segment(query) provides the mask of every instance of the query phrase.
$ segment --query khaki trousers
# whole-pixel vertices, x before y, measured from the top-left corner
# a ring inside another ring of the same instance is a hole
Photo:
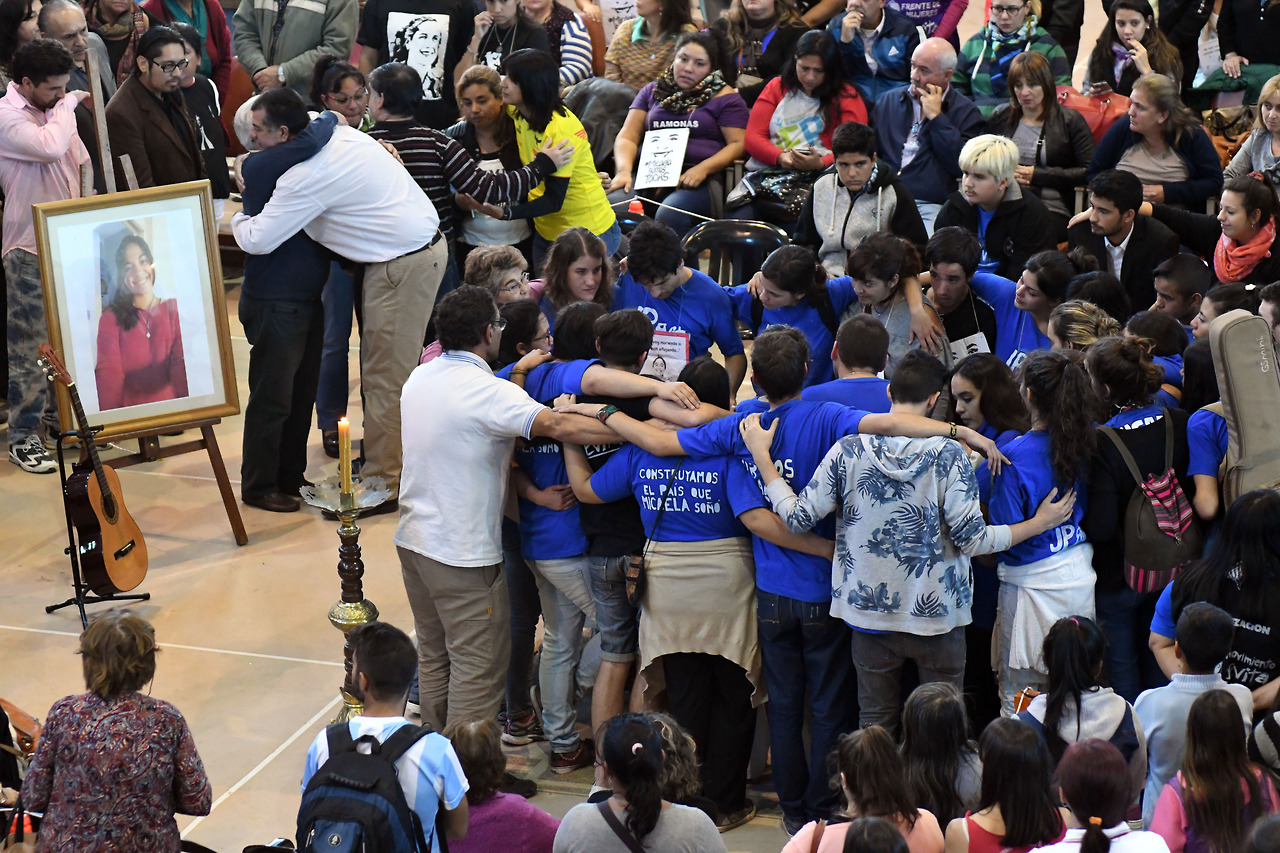
[[[386,262],[367,265],[363,285],[363,327],[360,352],[362,385],[364,393],[364,465],[362,478],[382,476],[393,496],[397,495],[402,463],[400,396],[404,384],[420,360],[427,327],[448,259],[448,246],[444,238],[421,251]]]

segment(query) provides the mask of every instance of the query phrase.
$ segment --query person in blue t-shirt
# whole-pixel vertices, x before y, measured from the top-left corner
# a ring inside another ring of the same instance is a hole
[[[852,282],[848,277],[828,280],[825,270],[811,249],[792,245],[779,248],[770,254],[752,283],[740,285],[728,289],[737,319],[755,335],[775,325],[784,325],[799,329],[804,335],[815,358],[806,381],[806,386],[814,386],[834,379],[831,363],[821,357],[832,350],[840,317],[856,299]]]
[[[1228,430],[1222,406],[1210,344],[1204,339],[1189,345],[1184,353],[1185,388],[1181,408],[1191,413],[1187,426],[1189,461],[1187,472],[1191,477],[1195,486],[1195,494],[1192,502],[1198,516],[1206,522],[1215,522],[1221,509],[1219,475],[1220,467],[1227,454],[1229,443]],[[1206,538],[1206,552],[1216,534],[1216,524]]]
[[[871,413],[888,413],[891,404],[888,392],[888,380],[881,377],[888,363],[889,333],[878,318],[868,314],[859,314],[845,320],[839,328],[831,358],[837,378],[833,381],[818,385],[808,385],[801,394],[803,400],[815,402],[835,402]],[[823,350],[813,350],[816,362],[821,361]]]
[[[1149,647],[1149,628],[1160,591],[1136,592],[1129,583],[1127,568],[1135,557],[1126,550],[1126,509],[1139,486],[1116,443],[1117,439],[1130,454],[1142,479],[1165,476],[1167,451],[1170,455],[1175,482],[1189,502],[1193,494],[1192,479],[1188,476],[1187,413],[1180,409],[1167,409],[1152,401],[1164,372],[1151,361],[1149,340],[1126,337],[1101,340],[1086,353],[1086,364],[1095,389],[1111,417],[1104,423],[1116,436],[1099,433],[1089,479],[1089,503],[1083,526],[1094,549],[1093,564],[1096,577],[1095,597],[1100,621],[1107,626],[1106,678],[1116,692],[1131,702],[1143,690],[1165,682]]]
[[[697,742],[705,795],[714,801],[726,826],[755,808],[745,796],[746,774],[754,730],[751,695],[763,696],[753,594],[755,585],[748,530],[781,546],[802,549],[820,564],[831,565],[832,543],[817,536],[789,534],[768,507],[748,467],[739,459],[726,455],[685,458],[662,457],[627,444],[593,475],[584,454],[575,447],[566,454],[574,492],[583,503],[598,503],[635,495],[646,534],[644,616],[640,623],[641,668],[653,693],[665,682],[670,710]],[[698,390],[699,398],[727,407],[728,384],[725,370],[706,356],[687,365],[680,377]],[[602,418],[622,417],[605,408]]]
[[[1006,454],[1011,461],[993,479],[989,512],[992,524],[1011,524],[1031,518],[1042,500],[1052,491],[1075,490],[1078,502],[1069,521],[1010,548],[1000,556],[998,572],[1001,583],[995,640],[998,651],[994,656],[1005,716],[1012,715],[1017,694],[1025,688],[1046,689],[1049,682],[1041,660],[1042,642],[1058,613],[1090,616],[1094,613],[1092,551],[1081,526],[1087,504],[1083,481],[1097,440],[1093,428],[1094,393],[1080,353],[1065,351],[1043,351],[1030,354],[1022,365],[1021,382],[1031,419],[1031,431],[1007,445]]]
[[[522,444],[514,455],[519,472],[511,480],[519,501],[521,553],[534,572],[546,626],[539,676],[543,699],[543,727],[552,749],[551,768],[558,773],[590,765],[594,757],[574,728],[576,717],[572,701],[583,626],[594,617],[594,604],[589,585],[587,542],[581,526],[576,502],[554,488],[568,483],[560,443],[553,440],[538,440]],[[525,376],[514,364],[498,372],[499,378],[523,380],[523,388],[535,400],[548,404],[561,394],[611,394],[622,397],[656,396],[694,406],[697,398],[687,386],[673,385],[607,368],[595,360],[594,322],[607,312],[598,303],[578,302],[564,308],[557,317],[558,334],[553,341],[552,360],[534,368]],[[612,434],[604,429],[600,439],[607,442]]]
[[[851,667],[843,625],[826,614],[831,600],[831,564],[757,538],[755,544],[757,599],[760,613],[777,614],[772,618],[761,617],[761,640],[771,701],[770,721],[775,780],[788,822],[821,817],[831,807],[825,786],[825,741],[848,729],[852,692],[843,689]],[[912,415],[873,414],[834,403],[800,400],[809,359],[807,343],[801,331],[783,326],[765,332],[753,343],[753,378],[768,395],[770,408],[763,421],[779,425],[775,448],[782,474],[799,489],[807,483],[822,458],[840,437],[858,432],[925,436],[952,435],[994,454],[994,443],[971,430]],[[605,413],[608,426],[654,455],[665,457],[687,456],[698,459],[734,457],[751,464],[751,457],[737,427],[745,415],[738,413],[696,428],[671,432],[638,422],[622,413]],[[808,759],[800,737],[806,696],[814,708],[813,745]],[[572,410],[596,417],[600,407],[577,405]],[[835,533],[832,521],[816,531],[829,541]]]
[[[732,401],[745,376],[746,362],[743,345],[734,321],[734,310],[728,294],[707,275],[686,267],[680,239],[668,226],[646,221],[630,234],[627,259],[628,271],[614,287],[612,310],[635,308],[642,311],[654,325],[654,341],[642,372],[664,379],[674,379],[688,362],[708,352],[713,344],[719,347],[729,377]]]
[[[965,425],[992,439],[1002,451],[1013,441],[1029,431],[1031,423],[1014,372],[994,354],[987,352],[965,356],[951,371],[950,384],[952,410],[948,420]],[[997,683],[990,663],[999,587],[995,557],[988,555],[972,559],[973,585],[972,623],[966,628],[966,656],[965,692],[973,724],[979,729],[1000,714]],[[982,506],[990,503],[991,475],[989,466],[982,461],[975,471]]]
[[[1066,255],[1054,249],[1032,255],[1017,283],[993,274],[981,272],[975,274],[970,283],[971,289],[990,305],[995,312],[997,332],[995,354],[1015,370],[1031,351],[1051,349],[1052,343],[1048,336],[1049,317],[1055,307],[1064,301],[1070,279],[1083,270]]]
[[[369,735],[382,743],[403,727],[417,727],[404,716],[407,695],[418,665],[418,653],[409,637],[402,631],[385,622],[375,622],[355,627],[350,634],[353,693],[363,703],[362,712],[345,723],[353,741]],[[469,816],[466,794],[470,786],[451,743],[439,733],[431,732],[420,738],[394,764],[406,802],[419,820],[428,841],[428,853],[438,853],[442,845],[434,830],[438,825],[448,839],[461,839],[467,834]],[[308,750],[302,782],[304,795],[309,783],[330,757],[328,731],[319,732]],[[442,809],[442,820],[437,825],[437,813]]]

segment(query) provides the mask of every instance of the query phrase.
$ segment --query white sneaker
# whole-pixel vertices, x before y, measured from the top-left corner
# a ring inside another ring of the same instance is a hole
[[[57,464],[55,460],[46,449],[38,435],[32,434],[18,444],[11,444],[9,448],[9,460],[28,473],[49,474],[57,471]]]

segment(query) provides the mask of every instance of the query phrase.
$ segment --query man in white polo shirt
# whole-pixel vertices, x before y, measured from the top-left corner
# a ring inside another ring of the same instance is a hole
[[[483,288],[465,285],[442,299],[436,314],[436,330],[444,354],[415,370],[405,385],[401,400],[403,421],[410,426],[404,433],[404,476],[401,487],[399,524],[395,539],[418,637],[421,719],[441,731],[450,721],[463,718],[496,719],[502,697],[510,646],[508,590],[502,564],[501,523],[515,438],[545,437],[582,444],[607,441],[613,433],[591,418],[558,414],[529,397],[517,384],[496,378],[488,364],[497,357],[504,325],[493,297]]]
[[[394,497],[399,488],[402,460],[399,400],[402,387],[419,360],[425,334],[448,257],[447,246],[440,236],[438,215],[429,199],[409,174],[380,143],[341,122],[326,145],[314,157],[289,169],[279,180],[269,202],[257,216],[236,215],[231,223],[238,246],[250,254],[268,254],[299,230],[342,257],[366,265],[363,287],[363,333],[361,337],[361,376],[364,395],[364,477],[383,476]],[[394,498],[372,512],[390,512],[397,507]]]

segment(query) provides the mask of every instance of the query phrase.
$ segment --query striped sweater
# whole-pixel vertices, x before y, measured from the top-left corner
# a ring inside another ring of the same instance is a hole
[[[951,81],[951,86],[972,99],[984,118],[988,118],[997,107],[1009,102],[1010,95],[1007,84],[1007,76],[1000,77],[997,85],[993,85],[992,74],[1003,60],[1006,70],[1013,54],[1029,51],[1043,54],[1050,64],[1056,85],[1071,85],[1071,64],[1062,48],[1045,29],[1037,24],[1026,40],[1009,43],[999,43],[990,38],[986,27],[966,42],[960,52],[957,65]]]
[[[539,153],[531,163],[518,170],[494,173],[482,170],[464,147],[446,134],[423,125],[413,119],[380,121],[369,130],[369,136],[392,145],[400,155],[412,178],[427,195],[440,216],[440,229],[450,241],[455,240],[456,212],[453,200],[454,193],[466,193],[485,203],[518,203],[524,200],[530,190],[555,172],[554,162],[547,155]]]

